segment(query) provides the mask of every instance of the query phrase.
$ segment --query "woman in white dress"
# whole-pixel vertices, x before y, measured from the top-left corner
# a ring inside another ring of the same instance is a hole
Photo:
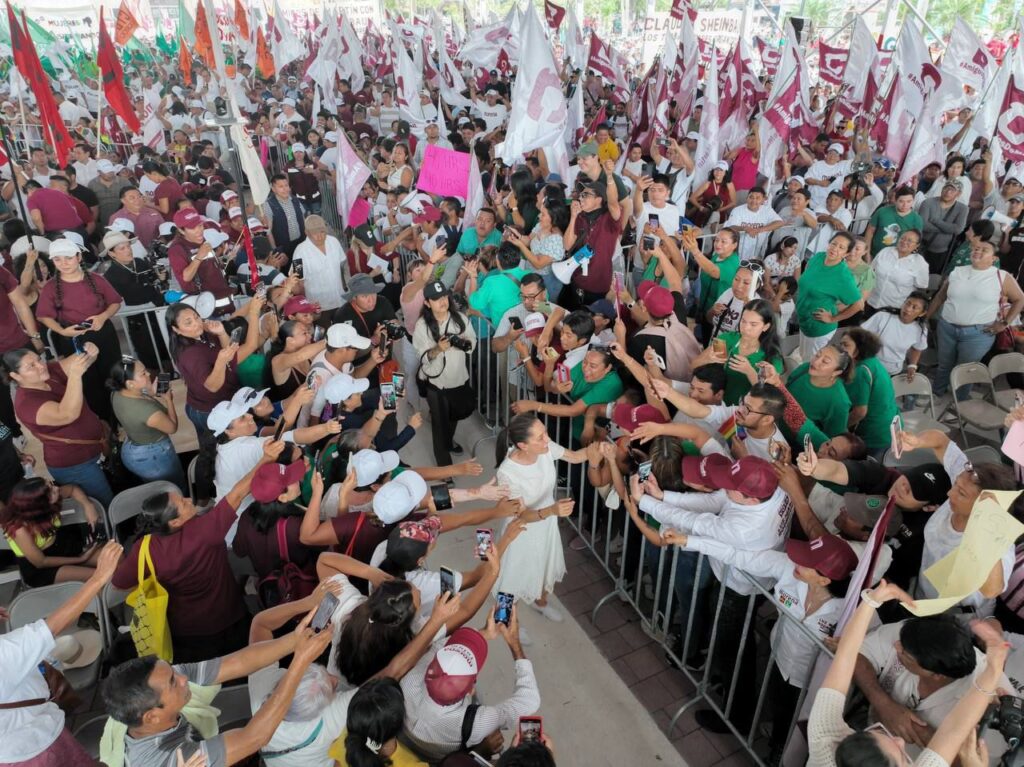
[[[557,476],[554,462],[561,460],[571,464],[583,463],[586,459],[586,450],[571,451],[550,440],[544,424],[530,412],[512,417],[507,428],[507,440],[498,439],[499,450],[507,445],[508,452],[497,469],[497,483],[508,489],[508,498],[521,500],[525,509],[519,518],[529,523],[526,528],[508,547],[502,557],[500,574],[493,590],[512,594],[519,600],[528,603],[548,619],[559,623],[562,619],[561,613],[548,603],[548,596],[556,583],[563,578],[566,570],[563,550],[558,530],[558,518],[572,514],[575,502],[572,498],[556,501],[554,497]]]

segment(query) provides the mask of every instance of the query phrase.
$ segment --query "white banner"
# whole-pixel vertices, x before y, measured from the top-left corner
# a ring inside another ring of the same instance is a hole
[[[715,43],[720,49],[728,49],[740,38],[742,15],[740,11],[703,11],[698,11],[697,19],[693,26],[697,37]],[[667,32],[676,37],[682,21],[670,17],[668,13],[656,12],[647,16],[644,20],[642,36],[642,58],[645,67],[650,65],[656,55],[661,52]]]

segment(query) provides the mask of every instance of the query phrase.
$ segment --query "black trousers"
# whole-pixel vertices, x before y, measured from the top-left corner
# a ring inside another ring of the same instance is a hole
[[[451,449],[458,420],[452,413],[448,398],[444,391],[428,383],[426,387],[427,402],[429,407],[432,436],[432,445],[437,466],[446,466],[452,464]]]
[[[116,331],[112,321],[107,321],[100,330],[87,332],[77,337],[79,344],[84,348],[85,343],[92,342],[97,346],[99,353],[97,358],[84,373],[82,378],[84,395],[86,402],[92,411],[102,420],[111,422],[113,414],[111,403],[110,393],[106,386],[106,381],[113,366],[121,362],[121,349]],[[52,339],[60,357],[66,357],[76,352],[71,338],[52,332]]]

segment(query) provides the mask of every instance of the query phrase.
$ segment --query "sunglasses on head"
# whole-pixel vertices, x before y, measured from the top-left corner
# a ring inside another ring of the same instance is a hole
[[[763,273],[764,269],[763,262],[751,260],[744,260],[740,262],[740,268],[747,269],[756,273]]]
[[[135,359],[129,355],[122,355],[121,363],[124,381],[134,378]]]

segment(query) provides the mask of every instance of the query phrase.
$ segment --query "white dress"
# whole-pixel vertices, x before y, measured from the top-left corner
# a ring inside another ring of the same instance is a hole
[[[552,515],[542,520],[527,524],[525,530],[509,545],[502,558],[500,575],[493,590],[511,593],[521,601],[535,601],[546,593],[551,593],[556,583],[562,580],[566,571],[564,556],[558,528],[558,516]],[[526,510],[536,510],[552,505],[555,501],[556,474],[555,461],[562,459],[566,449],[551,441],[547,454],[539,455],[532,465],[523,465],[507,458],[500,464],[496,474],[498,483],[509,488],[509,498],[522,500]]]

